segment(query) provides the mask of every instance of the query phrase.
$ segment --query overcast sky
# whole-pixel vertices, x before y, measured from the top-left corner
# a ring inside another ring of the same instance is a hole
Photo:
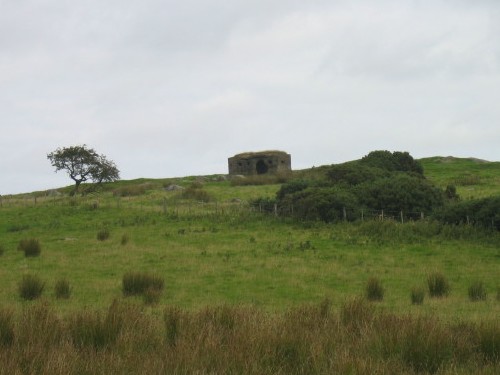
[[[496,0],[310,0],[306,1],[284,0],[0,0],[0,195],[48,189],[73,183],[63,171],[55,173],[45,155],[59,147],[86,144],[117,163],[123,179],[146,177],[154,178],[227,173],[227,158],[241,152],[277,149],[292,154],[292,168],[299,169],[357,159],[374,150],[407,151],[417,158],[440,155],[500,160],[500,1]]]

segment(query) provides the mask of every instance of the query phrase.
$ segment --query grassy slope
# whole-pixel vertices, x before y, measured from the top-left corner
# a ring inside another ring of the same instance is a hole
[[[378,306],[400,312],[432,312],[447,319],[488,319],[500,314],[500,303],[495,299],[500,261],[499,236],[454,232],[431,236],[432,228],[427,226],[371,223],[363,225],[315,225],[308,227],[249,213],[242,203],[229,203],[233,198],[248,199],[264,195],[272,196],[280,186],[274,185],[233,187],[226,181],[205,183],[205,189],[217,200],[217,204],[203,205],[177,200],[178,193],[161,191],[162,184],[176,183],[187,186],[194,178],[174,180],[142,180],[131,182],[122,181],[113,186],[148,183],[150,191],[138,197],[114,198],[110,192],[81,200],[73,206],[67,198],[39,198],[36,205],[32,198],[17,201],[4,201],[0,214],[0,243],[5,250],[0,271],[0,303],[21,307],[16,287],[22,273],[37,273],[47,282],[45,297],[63,311],[89,306],[106,307],[112,299],[120,297],[121,277],[128,270],[144,270],[159,273],[165,277],[167,288],[161,302],[193,308],[208,304],[231,303],[252,304],[270,309],[282,309],[301,302],[316,302],[327,296],[337,305],[350,296],[361,294],[368,276],[378,276],[386,289],[386,297]],[[476,197],[500,192],[500,183],[495,175],[499,163],[487,164],[461,160],[445,163],[439,159],[424,159],[423,163],[428,177],[443,186],[465,175],[479,175],[478,184],[458,188],[464,197],[472,187]],[[439,300],[426,299],[423,306],[410,306],[409,291],[414,285],[424,285],[426,275],[433,270],[442,271],[448,278],[452,287],[451,297]],[[41,258],[26,259],[16,248],[18,240],[30,237],[40,238],[43,248]],[[68,278],[73,288],[73,297],[68,301],[54,302],[52,290],[55,280],[60,277]],[[489,294],[487,302],[472,303],[467,300],[467,288],[473,280],[483,280]],[[96,239],[97,230],[108,226],[112,235],[110,240],[101,242]],[[131,239],[125,246],[120,243],[124,233]],[[92,208],[95,201],[99,201],[99,209]]]

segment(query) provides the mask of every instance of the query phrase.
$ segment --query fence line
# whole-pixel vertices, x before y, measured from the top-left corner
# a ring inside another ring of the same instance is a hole
[[[249,214],[265,214],[281,218],[292,218],[301,219],[293,205],[281,206],[275,203],[250,203],[242,200],[220,201],[212,201],[208,202],[184,200],[166,196],[152,198],[148,200],[143,198],[138,200],[137,197],[115,197],[102,200],[98,192],[84,196],[72,197],[65,195],[41,196],[30,195],[20,196],[0,196],[0,210],[18,206],[25,207],[36,207],[45,205],[72,206],[85,206],[90,209],[109,208],[114,208],[125,211],[153,212],[174,217],[227,217],[232,218]],[[382,221],[389,220],[404,223],[410,221],[424,220],[427,215],[423,212],[398,210],[400,211],[362,209],[343,207],[336,210],[337,215],[334,221],[356,221],[375,220]],[[475,223],[473,218],[467,215],[463,219],[463,223],[470,225]],[[495,217],[491,217],[492,226],[495,226]]]

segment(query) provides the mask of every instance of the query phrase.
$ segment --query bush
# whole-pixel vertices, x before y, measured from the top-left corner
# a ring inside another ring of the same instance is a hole
[[[412,304],[416,305],[420,305],[423,304],[425,293],[424,289],[420,287],[414,287],[413,289],[412,287],[411,293],[410,295]]]
[[[384,294],[384,289],[378,279],[374,277],[370,277],[372,278],[369,278],[366,286],[366,296],[368,300],[373,301],[379,301],[383,300]]]
[[[41,247],[40,243],[38,239],[30,238],[32,239],[22,239],[19,243],[18,248],[19,250],[24,252],[26,258],[27,257],[35,257],[40,255],[41,251]]]
[[[27,300],[33,300],[38,298],[42,295],[45,285],[38,276],[29,274],[25,274],[27,275],[23,275],[22,279],[18,286],[19,294],[22,299]]]
[[[429,294],[432,297],[443,297],[449,295],[450,287],[445,277],[440,273],[436,272],[429,275],[427,279]]]
[[[123,276],[122,285],[122,291],[125,296],[138,295],[143,295],[150,289],[160,292],[164,289],[164,280],[159,276],[146,273],[142,272],[128,272]],[[152,293],[150,290],[148,293]]]
[[[100,230],[99,230],[97,234],[97,239],[100,241],[104,241],[110,238],[110,233],[109,229],[105,228],[104,228]]]
[[[70,297],[71,291],[70,285],[68,280],[63,278],[58,280],[57,279],[55,286],[55,295],[57,299],[67,299]]]
[[[487,295],[483,283],[479,281],[475,281],[472,285],[469,286],[468,293],[469,299],[472,301],[477,301],[486,300]]]

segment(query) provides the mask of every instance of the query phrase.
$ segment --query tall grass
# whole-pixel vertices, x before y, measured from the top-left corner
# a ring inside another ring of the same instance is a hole
[[[139,305],[115,301],[106,311],[84,310],[72,313],[61,320],[47,304],[34,304],[17,315],[10,310],[0,309],[0,374],[32,373],[43,374],[73,374],[140,373],[145,375],[162,373],[183,374],[406,374],[496,374],[500,368],[499,350],[500,328],[497,322],[479,325],[464,322],[446,324],[429,317],[398,316],[377,311],[363,299],[348,300],[338,311],[332,309],[329,303],[302,305],[276,314],[251,307],[222,305],[187,311],[175,306],[165,306],[163,317],[148,313]]]

